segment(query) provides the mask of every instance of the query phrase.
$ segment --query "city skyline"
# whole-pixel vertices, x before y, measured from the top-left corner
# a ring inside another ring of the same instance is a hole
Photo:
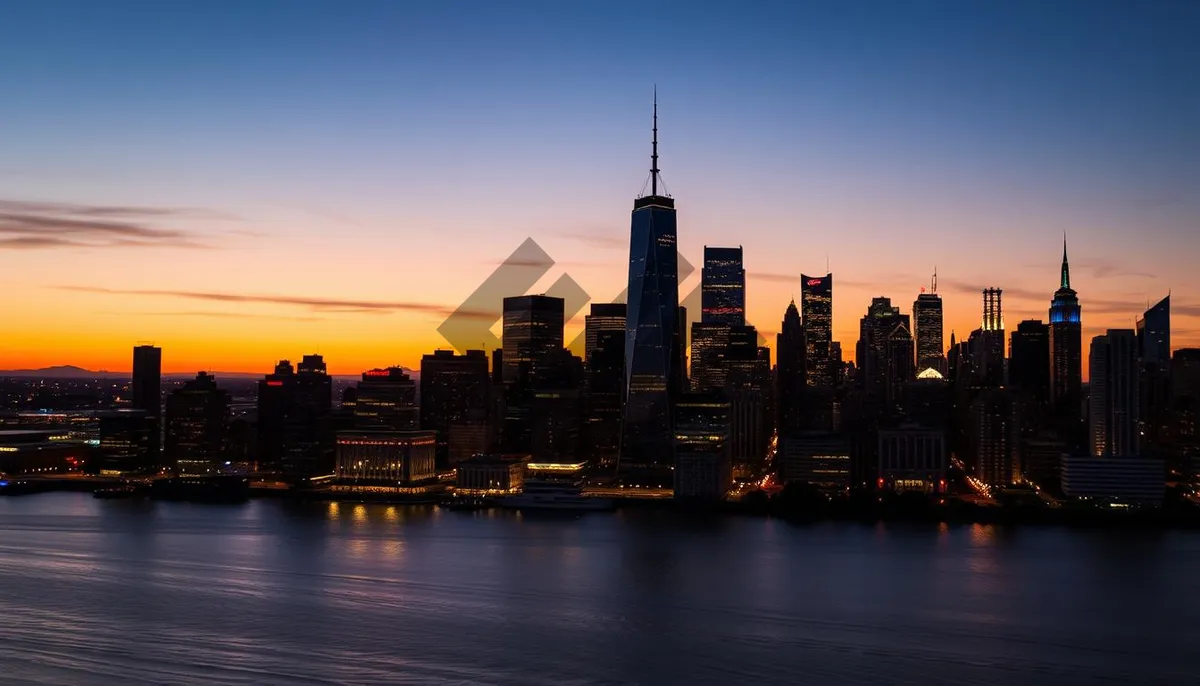
[[[0,368],[23,369],[70,364],[97,370],[125,370],[130,343],[151,342],[164,349],[163,372],[268,372],[281,357],[319,351],[338,375],[397,364],[416,369],[424,353],[449,346],[435,329],[513,249],[532,236],[557,263],[528,293],[541,293],[566,272],[600,303],[621,292],[628,272],[628,198],[644,178],[650,92],[657,82],[668,190],[679,200],[679,250],[697,268],[705,245],[743,245],[747,317],[770,342],[803,273],[835,274],[833,337],[852,360],[859,315],[875,296],[908,306],[937,265],[945,313],[943,343],[978,328],[978,292],[1002,287],[1007,322],[1044,318],[1057,283],[1058,242],[1068,234],[1086,342],[1110,328],[1130,328],[1147,304],[1173,292],[1173,349],[1200,345],[1200,283],[1187,264],[1197,249],[1200,138],[1188,123],[1200,117],[1200,97],[1182,83],[1198,56],[1183,27],[1194,6],[1167,3],[1148,9],[1088,4],[1095,25],[1082,26],[1052,12],[1018,57],[1007,49],[1034,9],[955,11],[927,6],[895,13],[873,48],[863,48],[862,31],[876,31],[843,11],[775,6],[738,21],[756,43],[707,51],[719,13],[680,15],[681,31],[658,48],[638,47],[642,34],[618,19],[619,8],[568,12],[551,19],[517,6],[494,18],[529,49],[510,56],[512,73],[477,62],[498,46],[467,30],[460,59],[421,51],[425,38],[396,48],[391,32],[450,26],[443,9],[405,14],[379,3],[340,17],[332,4],[294,3],[287,34],[270,28],[282,4],[243,9],[243,22],[215,22],[187,4],[164,9],[149,27],[130,4],[101,14],[82,4],[66,15],[35,5],[6,9],[12,21],[0,22],[0,55],[12,62],[51,56],[47,66],[0,75],[16,109],[1,135],[0,282],[11,295]],[[319,35],[359,53],[313,61],[295,40]],[[552,66],[530,72],[536,53],[565,50],[574,29],[590,39]],[[771,25],[803,26],[824,42],[772,30]],[[660,70],[643,69],[657,49],[671,56]],[[701,282],[698,268],[680,284],[681,299]],[[567,341],[581,332],[585,308],[567,325]],[[234,58],[215,48],[248,35]],[[1109,29],[1118,21],[1143,29],[1116,37]],[[129,50],[95,56],[99,46],[115,42]],[[995,99],[978,90],[981,75],[996,87]],[[444,80],[458,83],[448,98],[435,86]],[[354,66],[361,78],[328,80]]]

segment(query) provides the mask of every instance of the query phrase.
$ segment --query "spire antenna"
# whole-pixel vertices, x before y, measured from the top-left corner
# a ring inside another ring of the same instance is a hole
[[[1066,234],[1064,231],[1063,254],[1061,272],[1061,280],[1060,287],[1064,289],[1070,289],[1070,278],[1067,251],[1067,243]]]
[[[655,84],[653,96],[653,124],[651,180],[651,196],[658,196],[657,187],[659,171],[658,164],[657,139],[657,90]]]
[[[937,269],[935,264],[932,278],[931,287],[931,291],[936,294],[937,290]]]

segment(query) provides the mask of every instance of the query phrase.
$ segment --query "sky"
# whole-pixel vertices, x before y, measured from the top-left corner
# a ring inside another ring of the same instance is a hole
[[[964,336],[979,325],[983,287],[1002,287],[1006,326],[1047,315],[1066,235],[1087,339],[1107,328],[1130,327],[1148,302],[1172,293],[1174,348],[1200,345],[1200,3],[1192,1],[830,2],[310,2],[110,2],[45,0],[0,6],[0,362],[3,369],[72,364],[92,369],[129,370],[135,344],[162,345],[165,371],[268,372],[279,359],[322,353],[335,374],[394,364],[416,367],[422,354],[449,345],[436,329],[517,246],[532,238],[555,264],[528,292],[543,292],[566,273],[597,303],[612,300],[627,280],[629,214],[649,175],[651,93],[658,88],[661,175],[677,203],[680,251],[699,266],[704,245],[743,245],[748,276],[748,319],[772,340],[802,274],[834,273],[834,333],[849,357],[870,298],[887,295],[906,312],[936,267],[946,313],[945,334]],[[685,295],[700,282],[696,272],[680,286]]]

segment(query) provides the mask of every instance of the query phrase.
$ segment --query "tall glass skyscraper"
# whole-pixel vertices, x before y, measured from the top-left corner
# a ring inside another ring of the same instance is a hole
[[[532,380],[545,374],[548,359],[564,347],[564,299],[545,295],[527,295],[503,298],[503,380],[506,385],[516,383],[526,374]]]
[[[913,320],[915,327],[915,338],[917,365],[918,373],[932,368],[942,374],[946,374],[943,344],[943,312],[942,299],[936,292],[936,272],[932,284],[932,292],[923,292],[919,294],[913,306]]]
[[[1051,363],[1050,374],[1052,407],[1059,415],[1072,419],[1078,419],[1081,407],[1082,361],[1081,309],[1076,292],[1071,287],[1066,245],[1064,241],[1060,280],[1060,287],[1055,293],[1049,310]]]
[[[801,274],[802,296],[801,308],[806,346],[807,382],[811,386],[833,386],[834,376],[831,360],[832,328],[832,273],[820,277],[812,277]]]
[[[626,330],[626,394],[622,438],[621,469],[627,471],[647,470],[668,478],[674,463],[674,436],[671,410],[679,379],[685,378],[679,344],[683,337],[680,326],[676,213],[673,199],[658,193],[659,176],[657,146],[657,107],[655,101],[652,152],[651,193],[635,200],[631,220],[630,252]]]
[[[743,251],[741,247],[733,248],[705,246],[701,288],[702,308],[702,322],[706,324],[725,324],[729,326],[743,326],[745,322],[745,272],[743,264]]]

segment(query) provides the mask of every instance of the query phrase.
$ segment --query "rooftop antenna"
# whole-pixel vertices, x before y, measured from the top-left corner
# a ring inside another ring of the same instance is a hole
[[[937,290],[937,269],[935,265],[933,273],[931,285],[931,289],[932,293],[936,294]]]
[[[657,187],[659,171],[658,164],[657,139],[657,91],[655,83],[653,95],[653,124],[652,153],[651,182],[651,195],[657,196]]]

